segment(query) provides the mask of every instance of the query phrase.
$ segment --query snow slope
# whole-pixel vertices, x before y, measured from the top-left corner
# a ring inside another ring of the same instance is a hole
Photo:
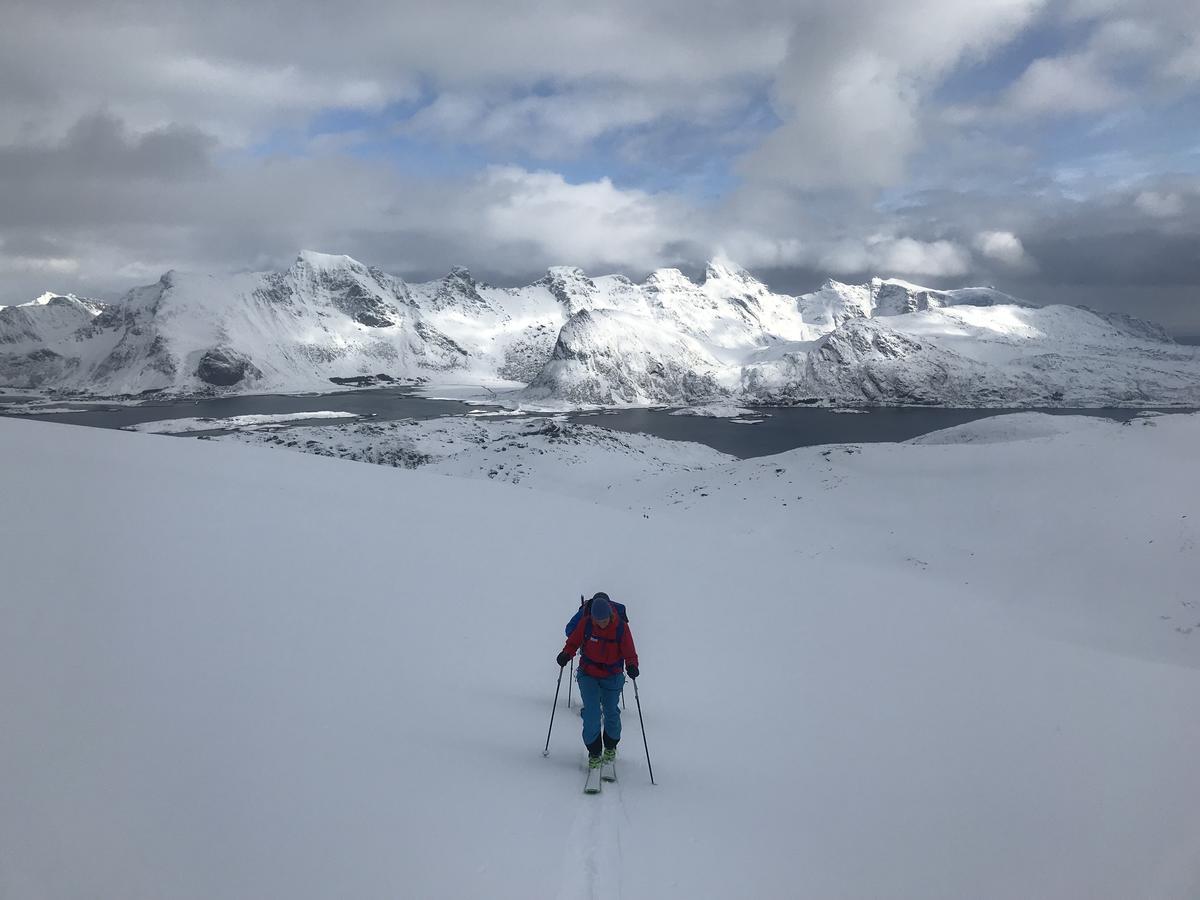
[[[1182,631],[1197,622],[1197,416],[1168,416],[1102,433],[1078,430],[1017,442],[816,449],[664,476],[679,484],[629,488],[653,507],[649,514],[507,485],[216,443],[0,419],[8,510],[0,520],[0,562],[6,574],[0,628],[0,897],[313,897],[1190,897],[1200,892],[1200,813],[1194,801],[1200,637]],[[577,717],[559,709],[548,760],[541,757],[563,626],[582,592],[602,589],[629,603],[643,664],[639,687],[658,786],[650,787],[633,709],[627,715],[618,786],[584,798]],[[1094,635],[1064,635],[1065,611],[1094,621]]]
[[[288,271],[214,277],[173,271],[104,310],[71,297],[0,309],[0,383],[24,389],[54,389],[110,395],[160,391],[183,393],[322,391],[341,383],[416,382],[441,395],[449,389],[479,398],[484,389],[508,391],[502,402],[548,408],[722,402],[1001,406],[1200,405],[1200,349],[1178,346],[1154,323],[1067,306],[1034,307],[988,287],[940,291],[889,278],[852,286],[828,280],[818,291],[796,297],[775,293],[729,260],[710,261],[702,280],[694,282],[677,269],[655,270],[640,285],[619,274],[592,278],[578,268],[554,267],[531,285],[509,289],[489,286],[459,267],[438,281],[412,285],[350,258],[303,251]]]

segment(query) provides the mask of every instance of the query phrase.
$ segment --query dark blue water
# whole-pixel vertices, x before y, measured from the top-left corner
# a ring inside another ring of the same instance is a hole
[[[742,458],[770,455],[799,447],[836,443],[862,443],[906,440],[930,432],[1014,410],[924,408],[882,408],[853,413],[810,407],[755,408],[753,417],[762,419],[755,425],[733,420],[671,415],[667,409],[636,409],[574,414],[568,417],[573,421],[630,433],[643,433],[670,440],[698,442]],[[225,418],[239,415],[343,411],[380,420],[427,419],[460,414],[479,405],[417,397],[401,389],[371,389],[312,396],[262,395],[200,400],[161,400],[130,406],[102,406],[54,402],[55,407],[84,409],[74,413],[24,416],[20,418],[108,428],[169,419],[197,417]],[[1057,415],[1082,414],[1125,421],[1139,414],[1135,409],[1047,409],[1039,411]],[[0,413],[18,397],[0,397]],[[329,424],[329,420],[314,420],[313,424]]]
[[[581,414],[571,417],[576,421],[604,426],[618,431],[647,433],[664,439],[697,442],[741,458],[748,458],[776,454],[799,447],[838,443],[860,443],[905,441],[921,435],[995,415],[1011,414],[1020,410],[929,408],[876,408],[854,413],[807,407],[755,408],[757,424],[743,424],[733,420],[670,415],[666,410],[626,410],[596,415]],[[1144,410],[1131,409],[1042,409],[1036,411],[1057,415],[1086,415],[1128,421]]]
[[[166,399],[125,406],[50,402],[54,408],[68,408],[85,410],[67,414],[25,415],[24,418],[108,428],[122,428],[130,425],[169,419],[198,417],[221,418],[244,415],[289,414],[324,411],[343,411],[384,420],[407,418],[428,418],[462,414],[468,407],[459,402],[423,399],[401,390],[379,389],[341,392],[321,395],[255,395],[193,400]],[[17,399],[7,396],[0,398],[0,414],[4,414],[4,405]]]

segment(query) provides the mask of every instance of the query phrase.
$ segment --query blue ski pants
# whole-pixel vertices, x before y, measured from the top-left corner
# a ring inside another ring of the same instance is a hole
[[[624,674],[601,678],[594,677],[577,670],[576,677],[583,706],[582,710],[583,728],[582,735],[585,745],[593,745],[601,737],[601,723],[603,718],[603,731],[613,742],[621,737],[620,698],[625,679]]]

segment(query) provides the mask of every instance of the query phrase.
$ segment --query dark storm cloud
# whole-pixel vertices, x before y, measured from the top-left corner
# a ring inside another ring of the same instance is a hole
[[[1161,286],[1200,285],[1200,240],[1196,236],[1166,235],[1153,231],[1127,231],[1119,233],[1091,236],[1037,235],[1026,241],[1026,247],[1042,262],[1046,273],[1044,280],[1051,284],[1072,284],[1084,286],[1111,285],[1126,288],[1137,285]]]
[[[12,253],[11,235],[34,229],[61,229],[61,235],[81,227],[124,224],[130,222],[167,223],[171,217],[170,201],[195,183],[213,175],[211,156],[216,141],[192,127],[169,126],[136,136],[129,135],[120,121],[107,114],[92,114],[79,120],[57,144],[18,144],[0,148],[0,234],[7,235],[5,249]]]
[[[216,145],[215,139],[193,127],[173,125],[153,130],[137,136],[130,136],[121,121],[110,114],[96,113],[78,120],[59,143],[50,146],[34,144],[0,147],[0,177],[11,180],[48,178],[143,178],[174,179],[198,177],[210,172],[211,154]]]

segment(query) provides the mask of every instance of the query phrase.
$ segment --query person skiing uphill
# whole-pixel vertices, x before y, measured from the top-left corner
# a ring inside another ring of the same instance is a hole
[[[582,654],[576,677],[583,703],[583,741],[587,749],[589,768],[595,768],[615,760],[616,748],[621,736],[620,699],[627,669],[630,677],[635,679],[639,676],[638,659],[632,634],[627,622],[613,610],[613,605],[605,593],[598,593],[593,597],[585,614],[581,616],[556,659],[560,667],[566,666],[578,651]]]

